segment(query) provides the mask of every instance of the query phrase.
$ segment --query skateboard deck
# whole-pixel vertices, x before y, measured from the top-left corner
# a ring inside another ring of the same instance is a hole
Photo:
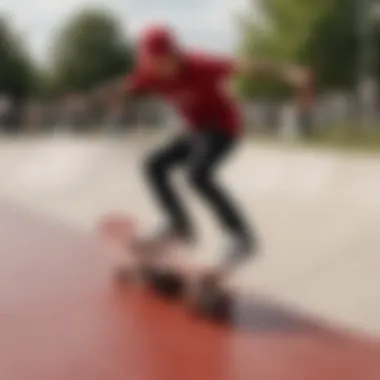
[[[198,265],[190,265],[180,260],[172,260],[165,257],[167,252],[155,252],[156,258],[146,257],[144,252],[137,251],[133,243],[139,238],[139,229],[136,220],[125,215],[115,213],[104,216],[98,226],[98,232],[103,243],[104,249],[107,253],[117,256],[118,260],[115,262],[114,271],[115,280],[119,283],[126,284],[138,283],[143,284],[160,296],[171,299],[184,301],[195,312],[220,319],[224,318],[229,306],[231,296],[229,292],[212,279],[213,272],[211,268]]]
[[[113,259],[115,280],[126,282],[137,279],[131,274],[136,274],[140,269],[140,262],[144,260],[134,248],[133,243],[138,237],[139,229],[136,221],[126,215],[125,215],[115,213],[106,215],[102,218],[98,225],[98,233],[101,239],[104,251]]]

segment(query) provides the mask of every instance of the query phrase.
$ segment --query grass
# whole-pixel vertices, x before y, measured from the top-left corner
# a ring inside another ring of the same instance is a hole
[[[305,145],[316,146],[348,150],[371,152],[376,152],[380,153],[380,125],[374,126],[360,126],[357,124],[352,125],[338,125],[326,127],[322,130],[321,129],[311,137],[304,140]]]
[[[333,125],[321,128],[315,128],[316,132],[312,136],[288,142],[286,145],[291,148],[309,148],[324,149],[340,151],[345,151],[363,153],[380,153],[380,125],[374,126],[360,126],[356,123],[351,125]],[[255,142],[266,143],[270,143],[268,144],[279,142],[278,137],[252,135]]]

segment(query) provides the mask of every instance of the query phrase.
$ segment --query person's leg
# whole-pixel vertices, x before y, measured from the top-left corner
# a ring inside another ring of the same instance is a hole
[[[169,220],[168,233],[172,233],[180,238],[189,239],[193,239],[193,231],[192,226],[185,209],[177,193],[173,188],[172,179],[171,177],[173,169],[180,165],[185,164],[190,156],[191,148],[189,137],[185,135],[175,139],[168,144],[151,154],[145,162],[145,172],[148,182],[153,194],[161,207],[166,214]]]
[[[216,132],[210,132],[208,133],[200,134],[193,144],[192,154],[189,160],[189,178],[191,185],[202,197],[208,203],[222,225],[234,239],[230,254],[236,258],[248,255],[255,249],[252,232],[239,208],[225,190],[219,185],[215,179],[215,173],[219,166],[228,155],[235,147],[238,142],[223,134]]]

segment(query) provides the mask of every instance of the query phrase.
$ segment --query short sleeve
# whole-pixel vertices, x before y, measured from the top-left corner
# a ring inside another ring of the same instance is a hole
[[[231,76],[235,75],[237,71],[236,61],[232,58],[220,56],[213,56],[207,55],[209,56],[199,56],[199,63],[208,75],[216,80],[221,80],[226,79]]]
[[[136,93],[144,93],[149,91],[151,87],[151,81],[147,75],[144,72],[137,70],[126,77],[125,81],[125,85],[129,92]]]

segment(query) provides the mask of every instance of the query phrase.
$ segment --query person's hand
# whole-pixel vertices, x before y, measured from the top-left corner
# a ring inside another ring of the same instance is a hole
[[[285,81],[296,88],[300,89],[308,87],[310,82],[310,72],[308,69],[301,67],[288,67],[284,72],[284,77]]]
[[[104,103],[114,103],[120,99],[122,99],[125,91],[125,85],[123,79],[118,78],[112,81],[101,84],[94,88],[90,93],[90,97],[96,101]]]

